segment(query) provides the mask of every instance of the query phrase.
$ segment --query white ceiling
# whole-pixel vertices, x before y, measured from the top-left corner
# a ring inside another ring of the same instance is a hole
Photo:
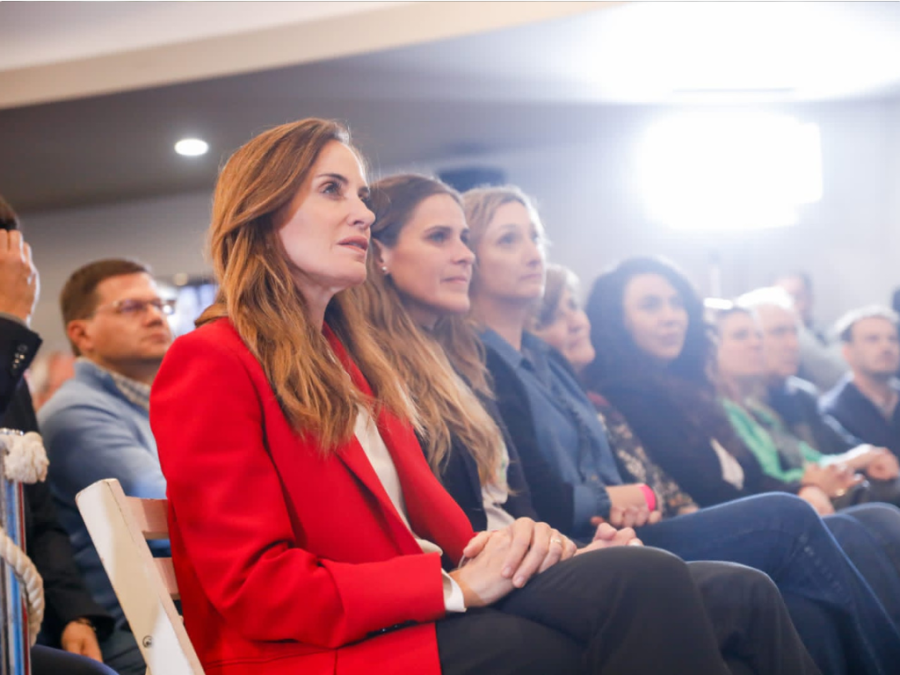
[[[428,43],[590,12],[616,2],[361,2],[339,3],[227,3],[182,2],[162,3],[0,2],[0,38],[7,65],[0,58],[0,109],[48,103],[300,65]]]
[[[740,102],[809,101],[867,96],[895,89],[900,85],[900,2],[636,2],[546,24],[535,24],[489,36],[476,36],[371,55],[366,65],[373,70],[399,70],[437,80],[440,75],[490,83],[495,96],[519,96],[518,83],[545,83],[546,90],[531,92],[537,98],[565,97],[583,101],[625,103]],[[427,88],[420,95],[442,95],[423,84]],[[498,80],[509,83],[507,87],[493,87]]]
[[[324,16],[331,3],[268,8],[266,3],[20,3],[0,2],[0,50],[8,62],[42,64],[0,71],[0,190],[23,210],[36,210],[204,189],[213,184],[219,160],[261,128],[311,114],[347,120],[366,153],[388,166],[550,145],[571,141],[602,121],[602,107],[617,104],[785,103],[895,96],[900,92],[900,3],[815,2],[479,3],[374,3],[352,3],[340,7],[349,14]],[[187,133],[203,135],[213,146],[207,158],[186,163],[171,151],[174,140]],[[91,67],[102,61],[104,65],[127,64],[91,91]],[[9,82],[26,87],[49,71],[37,98],[21,97]],[[288,61],[285,67],[247,65],[270,45],[272,62]],[[88,55],[114,46],[143,48],[104,56]],[[140,79],[152,69],[164,86],[151,86]],[[169,41],[191,35],[193,53]],[[62,53],[81,55],[77,61],[50,63]],[[240,34],[222,34],[239,26],[248,29]],[[176,13],[196,29],[175,22]],[[310,51],[290,51],[296,43]]]
[[[309,2],[5,2],[0,5],[0,71],[105,55],[269,28],[288,23],[298,23],[368,11],[400,3],[394,2]]]

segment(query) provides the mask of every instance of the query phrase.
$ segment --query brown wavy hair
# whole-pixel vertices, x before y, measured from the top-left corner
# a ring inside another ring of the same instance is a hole
[[[375,411],[381,403],[403,418],[413,419],[409,401],[398,385],[385,358],[366,330],[366,323],[350,288],[335,295],[326,309],[325,322],[333,330],[371,385],[376,400],[367,399],[351,382],[318,326],[310,322],[306,301],[293,282],[288,258],[277,232],[276,218],[302,187],[322,150],[331,142],[340,142],[353,150],[347,130],[333,120],[307,119],[269,129],[251,140],[234,153],[220,172],[215,192],[209,238],[209,250],[219,289],[215,303],[197,320],[197,326],[227,316],[262,367],[290,424],[300,433],[314,433],[326,453],[352,438],[359,404]]]
[[[381,272],[374,255],[368,259],[369,270],[366,284],[360,290],[361,304],[372,326],[376,340],[387,355],[396,376],[405,384],[417,408],[417,426],[430,466],[439,478],[449,456],[453,437],[459,438],[476,461],[482,485],[493,481],[499,468],[502,433],[475,394],[491,397],[481,342],[464,317],[447,315],[439,320],[432,331],[423,330],[410,316],[391,277]],[[388,249],[395,246],[403,227],[409,222],[418,206],[430,196],[447,195],[463,207],[459,193],[438,180],[416,175],[397,175],[377,181],[372,187],[372,202],[376,217],[372,230],[372,239]]]

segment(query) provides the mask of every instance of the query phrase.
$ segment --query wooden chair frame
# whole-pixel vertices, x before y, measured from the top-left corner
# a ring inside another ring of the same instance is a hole
[[[167,500],[133,498],[125,495],[118,480],[108,479],[96,482],[77,494],[76,502],[103,565],[148,667],[148,675],[203,675],[202,667],[173,602],[178,596],[177,584],[171,558],[153,558],[147,540],[168,539]]]

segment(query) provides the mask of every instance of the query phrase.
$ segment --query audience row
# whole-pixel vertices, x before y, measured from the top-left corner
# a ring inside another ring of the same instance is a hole
[[[49,484],[77,566],[96,607],[78,620],[98,629],[103,658],[122,675],[143,671],[136,644],[75,505],[75,494],[97,480],[116,477],[129,495],[169,499],[171,550],[188,633],[208,674],[309,673],[889,673],[900,660],[900,511],[897,319],[887,310],[866,309],[848,318],[841,337],[849,372],[824,396],[798,376],[808,327],[798,314],[788,282],[707,307],[681,271],[660,258],[631,258],[598,276],[582,311],[575,275],[547,262],[544,227],[530,199],[515,187],[473,189],[462,195],[435,179],[405,174],[367,183],[363,160],[339,124],[306,119],[265,132],[236,152],[221,171],[214,200],[209,250],[220,292],[193,332],[173,342],[166,318],[174,307],[161,297],[148,268],[129,260],[99,260],[73,273],[61,296],[62,319],[77,359],[74,376],[41,408],[38,421],[50,458]],[[20,316],[0,316],[4,344],[24,344],[8,330],[26,331]]]

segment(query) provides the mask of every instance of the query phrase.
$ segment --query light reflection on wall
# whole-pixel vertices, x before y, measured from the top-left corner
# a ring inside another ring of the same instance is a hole
[[[819,201],[822,196],[822,160],[818,125],[775,114],[710,112],[678,115],[656,123],[648,130],[641,143],[639,159],[640,181],[652,218],[676,229],[712,231],[741,230],[788,226],[797,223],[799,206]]]

